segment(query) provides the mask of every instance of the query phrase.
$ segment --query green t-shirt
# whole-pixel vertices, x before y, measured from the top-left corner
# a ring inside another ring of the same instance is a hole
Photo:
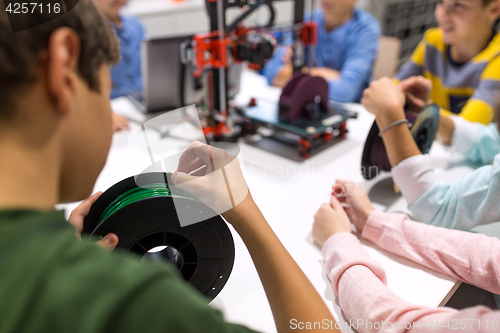
[[[20,210],[0,211],[0,332],[61,332],[65,333],[90,332],[143,332],[150,333],[212,332],[216,333],[231,332],[253,332],[247,328],[237,325],[225,323],[220,313],[207,305],[207,300],[181,279],[175,266],[167,264],[142,263],[139,257],[118,250],[108,253],[93,243],[76,240],[73,227],[66,222],[63,212],[52,211],[46,212]]]

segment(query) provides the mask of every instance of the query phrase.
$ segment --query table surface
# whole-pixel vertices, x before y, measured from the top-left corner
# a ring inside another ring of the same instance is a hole
[[[271,226],[289,252],[308,277],[331,310],[337,320],[343,320],[341,311],[330,284],[325,275],[321,250],[312,242],[311,231],[314,214],[323,202],[327,202],[335,179],[348,179],[362,184],[377,208],[388,211],[409,212],[404,199],[399,195],[394,194],[392,181],[388,173],[368,182],[360,174],[360,161],[365,138],[374,119],[359,103],[344,106],[359,112],[358,119],[348,121],[348,137],[303,162],[296,162],[255,147],[243,141],[239,142],[240,158],[243,162],[244,174],[253,197]],[[236,255],[233,271],[225,287],[211,305],[221,310],[228,321],[240,323],[262,332],[276,332],[272,314],[259,278],[247,249],[237,233],[230,227],[234,237]],[[362,242],[371,257],[380,262],[387,272],[389,288],[406,301],[433,307],[443,304],[453,294],[460,282],[383,251],[366,242]],[[129,138],[132,134],[127,131],[115,134],[106,166],[96,182],[95,189],[103,191],[119,181],[142,171],[140,167],[130,162]],[[244,105],[253,97],[258,101],[278,101],[280,89],[268,86],[264,78],[249,71],[243,71],[241,91],[234,102]],[[443,181],[450,182],[471,171],[470,167],[461,162],[460,156],[450,154],[440,145],[436,143],[431,150],[437,172]],[[146,118],[124,97],[112,101],[113,110],[140,123]],[[63,205],[68,216],[76,204]],[[138,129],[139,125],[132,123],[132,129]],[[183,145],[172,148],[178,152]]]

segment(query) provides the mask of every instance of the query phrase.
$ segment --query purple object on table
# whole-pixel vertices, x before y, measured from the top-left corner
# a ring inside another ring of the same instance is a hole
[[[302,117],[312,119],[314,118],[314,114],[307,106],[314,103],[317,96],[320,96],[320,110],[327,110],[328,96],[328,83],[322,77],[314,77],[308,74],[297,72],[285,87],[280,97],[279,106],[279,119],[285,119],[292,122]]]

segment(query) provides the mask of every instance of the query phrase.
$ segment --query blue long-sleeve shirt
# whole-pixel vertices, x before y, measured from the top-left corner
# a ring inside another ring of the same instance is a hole
[[[500,221],[500,160],[500,138],[496,124],[485,125],[467,121],[457,116],[453,116],[455,127],[450,150],[463,153],[466,158],[472,162],[484,165],[470,174],[451,184],[447,184],[437,179],[434,174],[431,158],[427,155],[417,155],[402,162],[393,169],[393,177],[409,204],[409,208],[414,215],[415,220],[434,225],[454,229],[469,230],[476,226]],[[484,164],[493,162],[489,166]]]
[[[140,49],[141,43],[145,35],[144,28],[138,19],[133,17],[121,17],[122,25],[119,27],[113,24],[112,25],[119,39],[121,59],[119,63],[111,68],[111,76],[113,84],[113,88],[111,94],[111,98],[115,98],[120,96],[127,95],[128,93],[142,90],[141,64]]]
[[[322,8],[318,8],[313,13],[313,18],[318,24],[318,43],[314,48],[314,67],[327,67],[340,71],[341,79],[329,81],[329,99],[339,102],[357,102],[361,99],[363,90],[367,87],[370,80],[374,61],[378,50],[378,42],[380,35],[380,27],[378,22],[371,14],[359,9],[355,9],[352,19],[341,26],[329,32],[326,31],[324,21]],[[270,85],[284,64],[283,57],[286,48],[280,46],[264,68],[263,73]],[[305,20],[309,19],[310,14],[305,14]],[[289,45],[292,40],[288,40]]]

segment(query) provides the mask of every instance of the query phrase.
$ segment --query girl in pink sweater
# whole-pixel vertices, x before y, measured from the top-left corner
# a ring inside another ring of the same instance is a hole
[[[353,323],[360,319],[373,323],[373,329],[365,325],[357,326],[358,332],[420,332],[500,332],[500,311],[495,311],[483,306],[472,307],[460,311],[447,307],[434,308],[412,304],[401,299],[386,286],[386,275],[380,264],[372,259],[361,246],[358,238],[351,233],[351,221],[363,237],[386,251],[402,256],[436,271],[450,276],[494,293],[500,293],[500,240],[483,235],[432,226],[410,220],[406,215],[380,212],[374,209],[368,197],[361,186],[351,182],[337,181],[329,204],[323,204],[316,214],[313,226],[313,237],[321,245],[326,265],[326,271],[345,314]],[[417,322],[422,325],[406,325]]]

